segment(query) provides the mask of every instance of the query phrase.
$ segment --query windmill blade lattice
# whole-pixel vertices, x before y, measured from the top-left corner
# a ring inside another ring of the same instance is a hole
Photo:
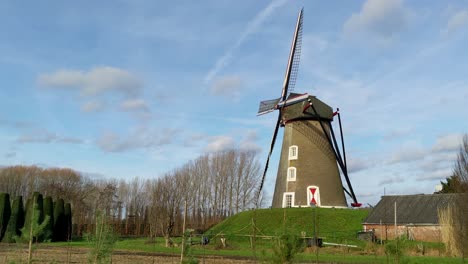
[[[299,66],[301,50],[302,41],[303,9],[301,9],[298,18],[296,26],[296,30],[295,30],[292,43],[288,62],[281,96],[281,100],[285,101],[288,96],[289,92],[293,90],[295,85]]]
[[[302,36],[303,26],[302,28],[303,20],[303,15],[302,11],[301,14],[299,22],[298,33],[297,38],[294,49],[295,51],[293,56],[291,69],[291,73],[288,86],[288,94],[294,91],[300,63],[301,50],[302,44]]]

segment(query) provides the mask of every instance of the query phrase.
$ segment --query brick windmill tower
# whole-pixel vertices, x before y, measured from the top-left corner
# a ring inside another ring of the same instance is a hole
[[[346,193],[353,199],[352,206],[358,208],[361,204],[357,202],[347,171],[347,167],[341,123],[341,119],[338,111],[334,112],[332,108],[314,96],[307,94],[290,93],[294,87],[298,71],[301,48],[303,17],[303,10],[301,10],[298,17],[294,34],[285,77],[280,98],[260,102],[258,116],[277,110],[279,113],[274,131],[270,149],[260,187],[258,191],[261,192],[271,156],[280,126],[284,128],[284,135],[272,204],[273,208],[286,207],[313,206],[328,207],[348,207],[345,196]],[[336,115],[338,117],[340,129],[342,155],[331,123]],[[343,187],[340,170],[346,182],[348,188]]]

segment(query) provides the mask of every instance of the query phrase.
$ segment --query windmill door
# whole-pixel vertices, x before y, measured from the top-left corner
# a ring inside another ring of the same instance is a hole
[[[319,187],[317,186],[308,186],[307,188],[307,192],[308,202],[310,206],[320,206],[320,194]]]

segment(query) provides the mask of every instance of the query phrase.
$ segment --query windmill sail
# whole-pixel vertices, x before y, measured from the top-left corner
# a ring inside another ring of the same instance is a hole
[[[262,115],[273,111],[277,108],[276,107],[281,99],[282,98],[279,98],[275,99],[262,101],[260,102],[259,109],[257,115],[257,116]]]
[[[278,108],[278,103],[281,101],[285,101],[287,97],[289,87],[294,87],[296,77],[299,65],[299,60],[301,47],[302,37],[303,9],[301,9],[297,21],[291,49],[285,76],[281,97],[278,99],[263,101],[260,104],[258,115],[264,114],[272,111]],[[281,124],[281,109],[285,107],[282,105],[279,112],[275,128],[273,135],[269,153],[267,159],[259,188],[257,192],[256,202],[258,203],[259,199],[261,193],[268,168],[270,159],[273,151],[278,132],[279,127]],[[289,85],[291,81],[292,85]]]
[[[288,62],[281,96],[282,100],[285,100],[289,92],[293,91],[295,84],[297,76],[299,66],[301,50],[302,41],[303,15],[303,9],[301,9],[297,20],[295,33],[293,39]]]

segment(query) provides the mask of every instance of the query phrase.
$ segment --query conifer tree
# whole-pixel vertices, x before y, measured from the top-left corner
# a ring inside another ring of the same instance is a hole
[[[66,241],[66,222],[65,215],[64,200],[59,198],[56,202],[54,210],[54,230],[53,234],[54,234],[53,240],[56,241]]]
[[[25,217],[24,227],[28,227],[28,229],[31,225],[32,220],[36,221],[36,223],[32,225],[38,224],[39,225],[44,221],[43,206],[43,195],[37,192],[34,192],[32,198],[28,199]],[[37,210],[40,212],[33,212],[33,207]],[[35,239],[38,239],[43,237],[35,237]],[[32,217],[33,213],[35,214],[35,217]]]
[[[2,240],[6,230],[10,216],[11,213],[10,200],[9,194],[5,193],[0,193],[0,241]]]
[[[9,243],[14,243],[15,241],[15,237],[19,236],[21,234],[19,230],[23,227],[24,221],[24,211],[22,199],[22,196],[17,196],[14,200],[12,204],[11,216],[10,217],[5,235],[4,236],[2,242]]]
[[[32,245],[34,241],[38,241],[40,237],[42,237],[45,228],[50,220],[49,216],[45,217],[41,222],[40,218],[42,214],[42,209],[43,208],[39,209],[39,203],[35,203],[40,200],[42,205],[42,195],[35,193],[32,200],[30,204],[30,209],[28,214],[29,219],[26,219],[24,227],[21,230],[21,239],[28,242],[29,246],[28,247],[28,258],[27,262],[32,264],[32,255],[33,249]]]
[[[49,217],[50,219],[44,231],[43,240],[48,240],[52,239],[53,235],[54,225],[53,218],[54,220],[54,214],[53,202],[52,197],[48,196],[44,199],[44,204],[43,211],[44,217],[50,216]]]
[[[66,202],[64,210],[65,222],[66,223],[65,225],[66,239],[68,242],[71,238],[72,232],[72,215],[71,204]]]

